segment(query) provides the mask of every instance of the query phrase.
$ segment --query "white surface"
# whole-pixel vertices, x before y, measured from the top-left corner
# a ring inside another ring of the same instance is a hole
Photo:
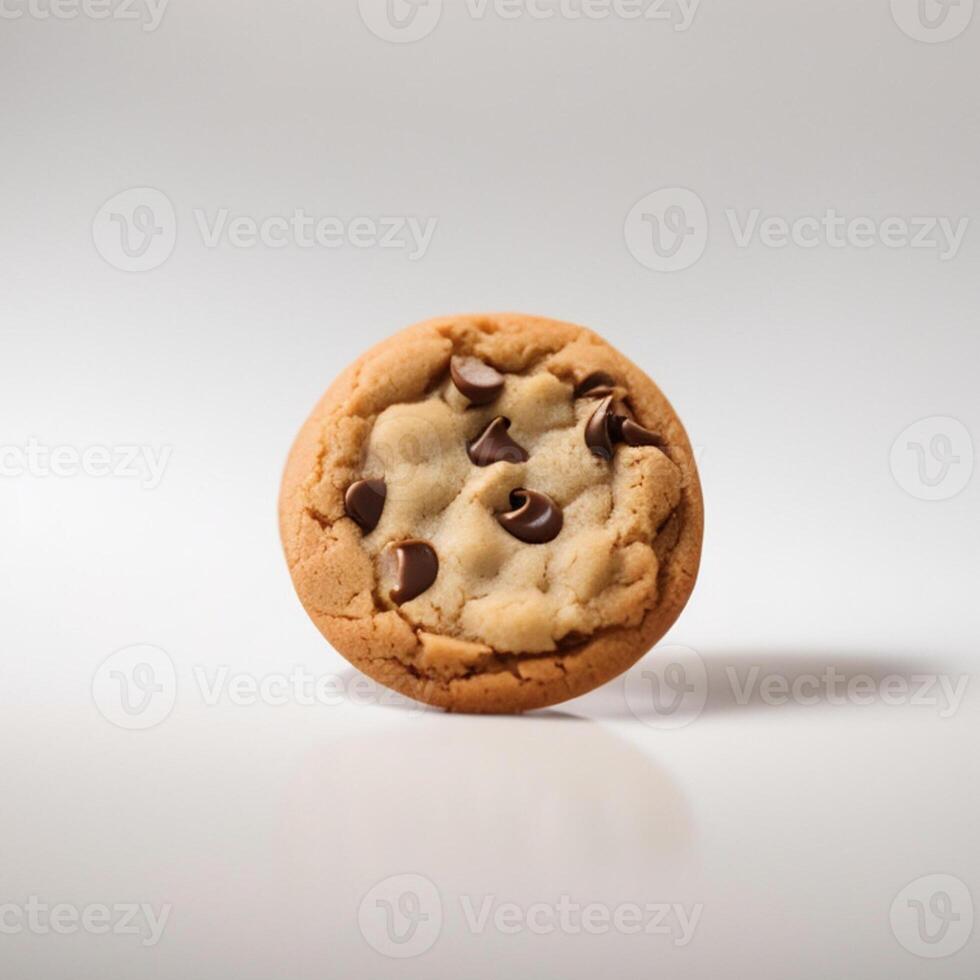
[[[4,466],[32,470],[0,477],[0,787],[0,974],[20,978],[502,976],[974,978],[980,971],[980,932],[967,929],[980,892],[977,651],[980,526],[973,454],[978,432],[978,115],[980,22],[950,21],[956,38],[915,37],[914,5],[814,3],[701,4],[687,31],[660,21],[474,18],[448,2],[434,31],[414,44],[388,44],[367,30],[355,4],[174,3],[153,32],[125,20],[3,20],[0,77],[4,87],[0,412]],[[275,491],[289,440],[323,387],[358,352],[403,325],[439,312],[504,308],[549,314],[595,326],[662,383],[699,448],[709,518],[700,585],[667,643],[625,679],[557,710],[515,720],[448,717],[383,703],[325,646],[296,603],[276,542]],[[258,221],[277,215],[436,219],[424,257],[381,248],[205,245],[199,226],[225,209]],[[928,248],[737,245],[729,210],[794,221],[834,211],[851,219],[970,219],[953,257]],[[562,899],[587,906],[661,905],[695,916],[692,936],[586,932],[567,922],[549,935],[508,927],[508,902],[549,923]],[[31,898],[48,906],[138,903],[169,909],[159,942],[65,925],[66,935],[22,927]],[[689,188],[705,207],[690,267],[662,272],[642,228],[661,188]],[[26,460],[31,439],[48,448],[137,447],[166,462],[162,477],[57,476]],[[163,192],[149,199],[161,228],[146,272],[124,272],[111,211],[133,207],[132,187]],[[212,686],[216,679],[275,680],[294,671],[334,678],[315,704],[281,683],[249,705]],[[154,664],[157,689],[143,714],[126,714],[116,670],[138,682],[141,663]],[[411,911],[414,888],[424,920],[404,945],[385,936],[381,900]],[[648,671],[693,685],[678,714],[657,713]],[[778,684],[803,678],[798,695],[779,705]],[[468,923],[489,895],[492,912],[483,930]]]

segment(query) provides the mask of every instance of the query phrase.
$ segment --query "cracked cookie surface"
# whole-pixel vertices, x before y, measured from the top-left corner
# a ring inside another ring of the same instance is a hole
[[[283,481],[280,516],[283,543],[298,594],[317,626],[341,653],[375,679],[418,699],[461,711],[514,711],[551,704],[584,692],[624,670],[648,649],[676,618],[692,589],[700,552],[702,512],[696,469],[684,430],[665,398],[645,374],[590,330],[518,314],[444,318],[412,327],[365,354],[330,387],[296,440]]]

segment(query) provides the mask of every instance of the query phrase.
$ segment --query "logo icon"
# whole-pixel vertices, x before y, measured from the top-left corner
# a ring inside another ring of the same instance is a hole
[[[672,187],[658,190],[647,195],[636,202],[627,215],[624,227],[626,244],[634,258],[646,268],[661,272],[679,271],[694,265],[701,257],[707,245],[708,221],[705,205],[698,195],[688,189]]]
[[[366,459],[367,470],[384,473],[388,500],[420,500],[431,493],[431,484],[451,479],[451,457],[446,451],[448,447],[444,434],[435,423],[432,414],[424,404],[392,416],[381,416],[371,434]]]
[[[689,647],[673,645],[656,649],[653,656],[628,673],[625,680],[625,696],[628,707],[635,717],[648,726],[660,729],[682,728],[697,719],[703,709],[707,700],[708,684],[706,668],[700,655]]]
[[[113,653],[100,665],[93,678],[92,697],[98,709],[107,720],[118,727],[131,730],[144,730],[155,726],[166,720],[175,706],[177,685],[175,667],[169,655],[158,647],[141,644],[128,647]]]
[[[959,494],[968,484],[972,476],[974,461],[972,438],[963,423],[951,417],[935,416],[920,420],[907,427],[893,443],[890,455],[890,465],[893,476],[900,487],[915,498],[930,501],[947,500]]]
[[[894,21],[904,33],[915,40],[927,43],[939,43],[953,39],[963,33],[971,22],[974,10],[974,0],[891,0],[891,10]]]
[[[890,912],[891,928],[896,938],[905,949],[919,957],[934,959],[953,955],[965,946],[972,932],[974,920],[972,896],[964,882],[950,874],[931,874],[914,880],[903,888],[893,901]]]
[[[383,40],[394,43],[412,43],[429,35],[439,23],[442,12],[442,0],[359,0],[361,18],[370,31]]]
[[[92,234],[95,247],[104,260],[115,268],[128,272],[145,272],[159,267],[171,256],[176,243],[176,215],[172,202],[160,191],[146,186],[122,191],[105,202],[93,219]]]
[[[408,958],[420,956],[429,950],[439,938],[442,926],[442,901],[437,887],[428,879],[418,874],[402,874],[387,878],[375,885],[362,899],[358,913],[358,924],[363,937],[374,950],[389,958]]]

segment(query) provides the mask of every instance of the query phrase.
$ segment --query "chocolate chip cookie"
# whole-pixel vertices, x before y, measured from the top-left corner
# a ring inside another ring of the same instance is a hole
[[[376,680],[415,699],[461,712],[512,712],[550,705],[584,693],[627,669],[661,637],[678,616],[693,589],[700,557],[703,511],[696,466],[685,431],[665,397],[643,372],[594,333],[582,327],[520,314],[439,318],[407,329],[366,353],[338,377],[306,422],[290,453],[282,485],[279,522],[286,558],[300,599],[322,634],[353,664]]]

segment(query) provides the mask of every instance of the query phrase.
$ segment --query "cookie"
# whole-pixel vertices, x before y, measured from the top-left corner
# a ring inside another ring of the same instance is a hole
[[[410,327],[367,352],[336,379],[301,430],[287,461],[280,497],[280,530],[286,558],[300,600],[325,638],[355,666],[386,686],[429,704],[464,712],[513,712],[547,706],[582,694],[623,672],[648,650],[675,621],[693,590],[700,556],[704,512],[696,466],[684,428],[659,388],[636,366],[589,329],[542,318],[511,314],[447,317]]]

